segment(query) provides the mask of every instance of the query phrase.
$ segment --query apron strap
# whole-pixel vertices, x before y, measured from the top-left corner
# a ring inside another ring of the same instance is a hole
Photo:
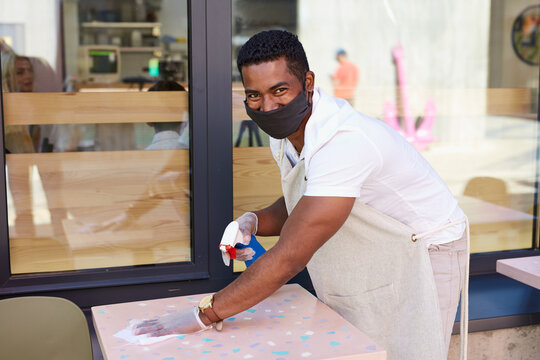
[[[281,142],[279,158],[278,161],[279,159],[280,166],[281,168],[283,158],[284,156],[284,149],[285,139],[282,139]]]
[[[469,279],[470,259],[470,230],[468,218],[464,217],[463,219],[453,222],[447,224],[434,230],[419,234],[413,234],[410,239],[414,242],[422,238],[465,221],[466,227],[466,241],[467,243],[466,248],[467,254],[466,258],[464,282],[461,292],[460,301],[460,360],[467,360],[468,346],[468,321],[469,317],[468,312]]]
[[[469,291],[469,280],[470,258],[470,231],[469,222],[467,217],[465,217],[466,229],[467,252],[465,270],[465,275],[464,282],[461,294],[461,298],[460,325],[460,359],[467,360],[468,352],[468,324],[469,316],[468,307],[469,303],[468,299]]]

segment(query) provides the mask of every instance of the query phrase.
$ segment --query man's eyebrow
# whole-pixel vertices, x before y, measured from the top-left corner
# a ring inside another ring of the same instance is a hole
[[[274,85],[269,89],[274,90],[275,90],[275,89],[285,85],[289,85],[289,83],[284,81],[283,81],[281,82],[280,82]]]
[[[287,86],[290,84],[288,83],[289,82],[283,81],[276,84],[271,87],[270,86],[270,90],[274,90],[282,86]],[[246,89],[244,90],[245,94],[248,94],[259,93],[259,91],[250,89]]]

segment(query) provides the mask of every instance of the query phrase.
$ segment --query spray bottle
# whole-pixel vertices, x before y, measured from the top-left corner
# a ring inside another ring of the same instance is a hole
[[[222,257],[225,265],[230,266],[230,259],[236,259],[236,249],[251,248],[255,252],[252,259],[245,261],[246,266],[249,266],[266,251],[252,233],[250,243],[247,245],[242,244],[243,236],[239,228],[238,222],[232,221],[226,228],[224,232],[220,243],[219,248],[222,253]]]

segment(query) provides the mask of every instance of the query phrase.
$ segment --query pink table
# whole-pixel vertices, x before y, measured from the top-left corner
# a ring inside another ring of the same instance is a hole
[[[180,335],[152,345],[134,345],[113,335],[127,326],[130,319],[142,319],[173,312],[183,308],[195,306],[205,294],[169,298],[92,307],[92,312],[95,328],[105,359],[151,359],[168,360],[191,359],[274,359],[278,360],[295,359],[357,359],[382,360],[386,359],[386,352],[348,322],[297,284],[290,284],[284,286],[268,298],[252,308],[226,320],[222,332],[212,330],[190,335]]]
[[[496,267],[496,271],[509,277],[540,290],[540,256],[533,256],[531,257],[526,257],[505,259],[497,260]]]
[[[504,223],[528,221],[532,223],[534,216],[527,213],[502,206],[483,200],[468,196],[461,196],[458,198],[460,206],[468,217],[471,225],[487,224],[492,227],[494,223]]]

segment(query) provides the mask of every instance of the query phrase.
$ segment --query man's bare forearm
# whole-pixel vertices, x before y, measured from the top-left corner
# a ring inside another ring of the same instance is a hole
[[[295,275],[303,269],[316,251],[340,228],[350,213],[355,198],[325,198],[303,197],[299,202],[282,228],[280,239],[276,245],[259,258],[240,276],[226,287],[214,295],[214,309],[217,315],[223,318],[232,316],[253,306],[272,294]],[[273,205],[280,206],[281,199]],[[205,323],[209,320],[202,318]]]
[[[284,250],[279,246],[275,246],[263,255],[241,274],[241,278],[231,284],[219,292],[215,294],[214,302],[216,313],[223,318],[231,316],[256,304],[269,296],[296,274],[301,268],[298,270],[288,262],[283,263],[287,259],[280,253]],[[288,217],[285,202],[283,196],[268,207],[255,212],[258,219],[258,226],[257,235],[266,236],[275,236],[280,235],[283,227]],[[205,323],[209,320],[202,317]]]
[[[266,236],[276,236],[280,235],[282,229],[284,224],[288,217],[288,215],[284,199],[282,196],[278,200],[268,207],[264,209],[254,212],[257,216],[258,220],[258,226],[257,235]]]
[[[269,296],[276,291],[296,274],[303,269],[305,265],[301,266],[294,266],[292,262],[287,263],[282,261],[283,257],[280,253],[279,249],[272,248],[254,262],[251,266],[246,269],[238,279],[214,295],[214,307],[216,314],[222,318],[227,318],[236,314],[255,305]]]

